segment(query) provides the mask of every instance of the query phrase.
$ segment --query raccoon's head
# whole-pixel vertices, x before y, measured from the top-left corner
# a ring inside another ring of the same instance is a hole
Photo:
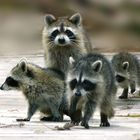
[[[45,45],[47,42],[47,46],[51,47],[58,46],[72,46],[74,43],[76,46],[77,42],[79,44],[81,36],[80,37],[81,31],[81,15],[78,13],[77,13],[70,17],[61,17],[57,18],[52,15],[46,15],[45,20],[45,25],[46,25],[43,31],[43,38],[46,38],[42,40],[45,41]]]
[[[11,90],[13,89],[20,90],[21,84],[22,86],[25,82],[26,83],[30,82],[31,77],[33,77],[33,76],[32,72],[28,69],[27,62],[24,60],[23,60],[20,62],[11,70],[10,74],[11,75],[7,77],[5,81],[0,88],[2,90]]]
[[[128,73],[129,66],[129,62],[125,61],[121,63],[120,66],[117,67],[115,73],[116,80],[119,84],[120,83],[127,81],[129,78],[129,71]]]
[[[90,93],[92,93],[92,91],[96,91],[97,88],[99,83],[100,82],[102,81],[102,77],[100,77],[100,72],[102,68],[102,61],[98,60],[87,66],[88,65],[81,66],[83,65],[82,62],[80,66],[80,64],[75,64],[74,65],[75,61],[71,56],[69,60],[70,61],[71,67],[72,67],[68,75],[68,83],[69,87],[72,92],[73,95],[81,97],[79,96],[89,96]],[[88,66],[88,70],[86,69]]]

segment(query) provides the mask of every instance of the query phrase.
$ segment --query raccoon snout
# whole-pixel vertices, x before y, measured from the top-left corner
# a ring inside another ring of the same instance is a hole
[[[125,81],[125,77],[118,75],[116,75],[116,80],[117,82],[121,82]]]
[[[65,39],[63,38],[59,38],[58,41],[60,44],[65,44]]]
[[[77,96],[81,96],[81,92],[80,91],[76,91],[75,94]]]

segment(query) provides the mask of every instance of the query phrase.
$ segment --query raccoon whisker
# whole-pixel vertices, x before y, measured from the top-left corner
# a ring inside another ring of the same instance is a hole
[[[47,43],[46,45],[50,46],[48,45],[53,46],[54,46],[53,41],[51,41]]]
[[[53,41],[49,41],[48,43],[53,43]]]
[[[48,46],[52,47],[54,45],[51,44]]]
[[[82,42],[90,42],[87,40],[83,39]],[[77,41],[81,41],[79,38]]]
[[[134,80],[130,79],[128,79],[128,81],[135,82]]]
[[[45,45],[49,45],[53,42],[49,42]]]
[[[79,47],[79,44],[77,42],[73,42],[72,40],[72,45],[74,45],[78,47]]]
[[[90,94],[86,94],[86,97],[90,99],[91,95]]]
[[[50,37],[49,38],[54,39],[56,38],[52,36],[48,36]]]
[[[89,41],[81,40],[83,41],[79,40],[75,40],[77,41],[76,42],[80,43],[84,42],[88,42]],[[70,39],[71,41],[76,41],[74,40],[74,39]]]
[[[55,44],[50,44],[49,47],[51,48],[55,47]]]
[[[87,31],[83,30],[81,30],[80,33],[85,35],[86,33],[87,35]]]
[[[81,42],[87,42],[88,43],[90,41],[86,41],[82,40],[84,41],[78,41]]]
[[[81,43],[85,42],[89,42],[87,41],[76,41],[79,43],[83,42]]]
[[[93,98],[92,96],[94,96],[90,93],[87,93],[86,96],[88,100],[89,98],[89,100]]]
[[[78,47],[79,47],[79,43],[78,45],[77,43],[72,41],[72,45],[74,45]]]

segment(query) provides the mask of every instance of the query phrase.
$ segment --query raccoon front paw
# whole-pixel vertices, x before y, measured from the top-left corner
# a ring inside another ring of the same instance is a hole
[[[87,129],[89,129],[89,127],[88,123],[87,123],[83,121],[81,122],[81,126],[83,126]]]
[[[135,89],[131,89],[130,93],[132,94],[135,93],[136,90]]]
[[[82,119],[77,119],[71,118],[71,123],[77,126],[78,126],[81,120]]]
[[[73,114],[72,112],[70,116],[71,118],[71,123],[76,124],[74,125],[79,125],[80,121],[81,123],[82,118],[82,114],[80,110],[75,111]]]
[[[110,127],[110,123],[108,122],[101,122],[100,127]]]
[[[30,121],[30,119],[26,118],[22,119],[17,119],[15,120],[19,122],[24,121]]]
[[[40,118],[40,121],[52,121],[53,120],[53,116],[47,116],[49,117],[44,117]]]
[[[80,122],[72,121],[71,119],[71,124],[75,124],[73,125],[78,126]]]
[[[71,122],[76,125],[78,125],[81,121],[81,119],[79,118],[71,118]]]
[[[57,122],[62,122],[63,120],[64,119],[60,116],[55,117],[57,116],[53,116],[52,121]]]
[[[120,98],[118,99],[127,99],[129,97],[127,96],[122,95],[118,97]]]

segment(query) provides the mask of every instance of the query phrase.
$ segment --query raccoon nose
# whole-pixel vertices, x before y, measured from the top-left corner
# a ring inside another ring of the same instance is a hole
[[[117,82],[123,82],[125,79],[125,77],[118,75],[116,75],[116,78]]]
[[[65,39],[63,38],[59,38],[58,41],[60,44],[65,44]]]
[[[81,96],[81,92],[80,91],[76,91],[75,94],[77,96]]]

